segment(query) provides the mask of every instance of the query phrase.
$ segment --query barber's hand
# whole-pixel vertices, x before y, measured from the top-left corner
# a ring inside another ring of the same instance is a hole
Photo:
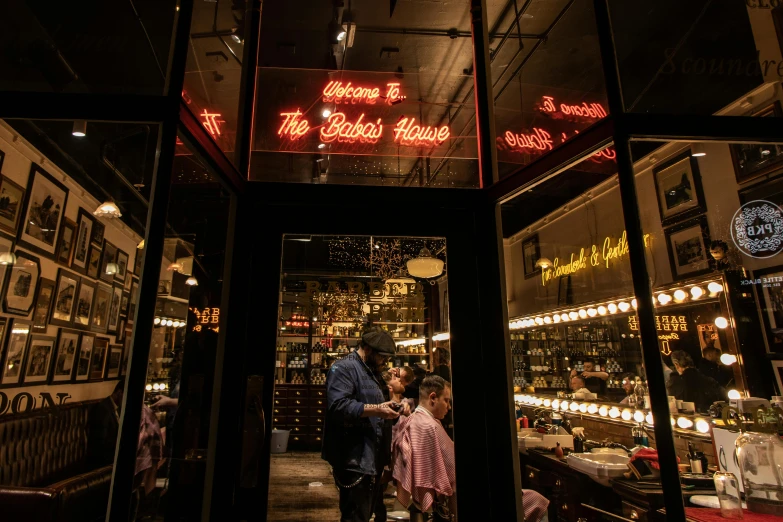
[[[404,401],[401,403],[402,407],[399,412],[401,414],[399,415],[408,416],[411,414],[411,408],[410,403]]]
[[[570,377],[573,377],[577,375],[577,371],[574,369],[572,369],[570,375]]]
[[[393,368],[389,370],[389,373],[398,378],[400,378],[400,368],[396,367]]]
[[[177,405],[179,400],[164,396],[159,395],[155,397],[155,402],[149,406],[153,409],[159,409]]]
[[[593,372],[585,371],[580,375],[584,378],[588,378],[593,376]]]
[[[395,411],[388,406],[388,403],[385,403],[378,406],[381,406],[374,410],[375,416],[379,417],[383,419],[389,419],[391,420],[399,418],[399,413]]]

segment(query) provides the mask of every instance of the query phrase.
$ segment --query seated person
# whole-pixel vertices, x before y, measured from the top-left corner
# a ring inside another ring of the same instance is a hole
[[[397,483],[397,499],[412,512],[433,513],[433,520],[437,522],[450,520],[450,513],[455,512],[456,504],[454,443],[448,436],[439,421],[444,418],[451,406],[451,393],[450,384],[440,377],[432,375],[422,380],[419,389],[419,404],[415,411],[407,418],[401,418],[392,448],[392,462],[393,476]]]
[[[580,374],[585,380],[586,387],[593,393],[600,395],[606,395],[606,382],[609,376],[607,372],[596,370],[596,366],[594,361],[588,359],[584,361],[584,371]],[[571,377],[576,376],[578,373],[575,369],[571,371]]]
[[[570,380],[570,388],[574,394],[589,394],[585,397],[592,397],[592,392],[586,388],[585,384],[585,380],[582,376],[578,375],[573,375]]]
[[[706,412],[714,401],[726,400],[727,396],[725,389],[714,379],[705,375],[695,368],[692,357],[686,351],[675,351],[670,355],[676,371],[672,373],[667,389],[669,394],[685,402],[693,402],[697,412]]]
[[[619,404],[630,405],[632,396],[635,397],[635,383],[636,385],[634,374],[628,373],[623,376],[622,387],[626,395]]]

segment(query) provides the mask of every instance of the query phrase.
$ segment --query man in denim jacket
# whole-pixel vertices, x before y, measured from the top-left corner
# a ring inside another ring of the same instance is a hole
[[[385,386],[380,373],[397,349],[392,338],[386,331],[373,326],[363,334],[361,342],[357,349],[334,364],[330,369],[327,379],[327,414],[325,424],[322,458],[330,463],[340,494],[341,522],[368,522],[374,510],[374,503],[384,467],[390,463],[391,439],[391,427],[401,413],[405,415],[410,413],[409,407],[392,401],[385,402],[381,387]]]

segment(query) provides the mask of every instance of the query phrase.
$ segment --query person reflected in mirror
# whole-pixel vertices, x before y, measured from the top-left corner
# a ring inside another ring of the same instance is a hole
[[[586,388],[585,383],[585,379],[580,375],[573,375],[570,380],[570,388],[574,394],[579,393],[591,393],[590,390]]]
[[[417,406],[419,398],[419,388],[421,383],[426,376],[426,370],[418,365],[415,365],[411,367],[405,367],[406,373],[407,376],[407,369],[410,368],[413,374],[413,379],[410,383],[406,385],[404,396],[409,399],[413,399]]]
[[[626,373],[622,379],[622,388],[626,395],[620,402],[620,404],[627,405],[634,405],[636,399],[635,390],[636,381],[634,375],[630,373]]]
[[[580,375],[585,379],[585,387],[592,393],[602,396],[606,394],[606,382],[609,377],[608,373],[603,371],[597,370],[595,362],[590,359],[584,360],[584,370],[580,373],[575,370],[575,369],[571,371],[571,376]]]
[[[671,357],[675,369],[670,378],[668,388],[668,394],[684,402],[693,402],[697,412],[706,412],[713,402],[727,399],[726,390],[714,379],[705,375],[695,368],[692,356],[683,350],[672,352]]]
[[[722,353],[720,349],[714,346],[714,340],[710,339],[707,346],[702,351],[702,358],[699,362],[698,368],[701,373],[716,380],[722,387],[728,387],[733,380],[733,373],[730,368],[720,363],[720,357]]]
[[[448,382],[451,382],[450,351],[444,348],[438,348],[433,352],[438,356],[439,364],[434,368],[432,373],[439,376]]]
[[[419,405],[411,416],[401,421],[394,441],[392,465],[394,478],[397,482],[397,500],[412,513],[432,513],[433,522],[443,522],[452,520],[451,515],[456,513],[456,489],[454,444],[439,421],[443,419],[451,408],[451,385],[439,376],[432,375],[424,378],[420,386]]]

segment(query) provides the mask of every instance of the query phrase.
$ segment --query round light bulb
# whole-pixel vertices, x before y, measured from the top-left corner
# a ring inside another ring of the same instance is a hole
[[[665,305],[669,303],[672,299],[671,295],[664,293],[662,293],[657,296],[658,301],[661,305]]]
[[[626,421],[630,421],[633,417],[633,414],[630,409],[624,409],[621,414],[621,418]]]
[[[544,323],[547,324],[551,324],[552,322],[552,318],[549,316],[545,316],[543,320]]]
[[[561,320],[565,322],[570,320],[570,318],[568,314],[564,313],[560,315]]]
[[[725,365],[729,366],[737,362],[737,358],[736,355],[725,353],[720,356],[720,361]]]
[[[587,413],[588,409],[588,405],[585,403],[583,403],[579,405],[579,411],[582,413]]]
[[[152,391],[153,388],[152,385],[148,384],[145,387],[146,391]]]
[[[598,412],[598,408],[597,404],[593,404],[590,404],[587,409],[588,413],[593,414],[597,413]]]
[[[633,418],[635,422],[641,423],[645,420],[645,416],[644,412],[640,410],[636,410],[633,415]]]
[[[703,289],[699,286],[695,286],[690,289],[690,292],[693,299],[697,299],[701,297],[704,293]]]
[[[544,399],[543,401],[543,405],[546,407],[548,407],[552,406],[552,401],[549,399]]]
[[[617,313],[618,309],[617,305],[615,303],[611,303],[607,305],[607,308],[610,313],[613,314]]]
[[[587,313],[585,309],[580,309],[578,312],[578,316],[583,319],[587,317]]]
[[[541,406],[543,404],[543,400],[539,398],[537,399],[535,399],[534,404],[537,406]]]
[[[166,326],[172,327],[171,326],[173,325],[173,321],[171,320],[167,320],[166,322]]]
[[[542,318],[540,317],[536,317],[535,319],[535,323],[538,325],[542,325],[544,322]]]
[[[560,409],[563,411],[567,411],[569,408],[569,402],[564,400],[560,404]]]
[[[329,118],[331,115],[332,114],[330,110],[328,109],[324,109],[322,112],[323,119],[324,118]]]
[[[154,391],[155,390],[159,390],[160,388],[159,384],[158,383],[154,383],[152,387]]]
[[[704,419],[697,419],[695,426],[696,430],[701,433],[708,433],[710,429],[710,423]]]
[[[602,316],[607,314],[607,308],[604,306],[602,305],[597,308],[597,310],[598,314]]]
[[[159,325],[161,323],[161,319],[159,317],[155,317],[154,322],[155,325]]]
[[[645,417],[645,422],[650,425],[653,425],[653,417],[651,411],[650,413],[649,411]]]
[[[558,399],[556,399],[551,402],[551,407],[554,409],[559,409],[560,404],[560,400]]]
[[[710,282],[707,287],[708,291],[713,295],[719,293],[723,291],[723,287],[720,283],[714,282]]]
[[[684,301],[687,297],[687,293],[681,289],[677,289],[674,293],[673,295],[676,302],[680,302]]]
[[[716,318],[714,323],[718,328],[725,329],[728,325],[728,320],[725,318],[721,316]]]
[[[685,417],[679,417],[677,420],[677,426],[682,429],[688,429],[692,427],[693,427],[694,422],[690,419]]]
[[[598,412],[601,417],[606,417],[608,413],[608,408],[609,407],[601,405],[598,411]]]
[[[608,415],[609,413],[610,418],[615,419],[619,417],[620,417],[621,413],[619,409],[615,407],[614,407],[609,410]]]
[[[637,301],[634,297],[634,299],[632,299],[631,304],[634,309],[637,309],[638,303],[637,305]]]
[[[630,305],[626,302],[623,301],[618,304],[618,305],[619,310],[622,312],[627,312],[630,307]]]
[[[591,317],[595,317],[597,314],[598,313],[596,309],[594,308],[588,308],[587,311],[587,315]]]
[[[572,401],[569,407],[570,411],[575,412],[579,410],[580,406],[577,402],[574,401],[573,403]]]
[[[578,312],[572,311],[568,313],[570,320],[576,320],[579,316]]]
[[[740,392],[735,389],[729,390],[728,397],[728,398],[732,400],[736,400],[741,398],[741,396]]]
[[[552,316],[552,319],[554,323],[559,323],[561,320],[561,316],[556,314]]]

